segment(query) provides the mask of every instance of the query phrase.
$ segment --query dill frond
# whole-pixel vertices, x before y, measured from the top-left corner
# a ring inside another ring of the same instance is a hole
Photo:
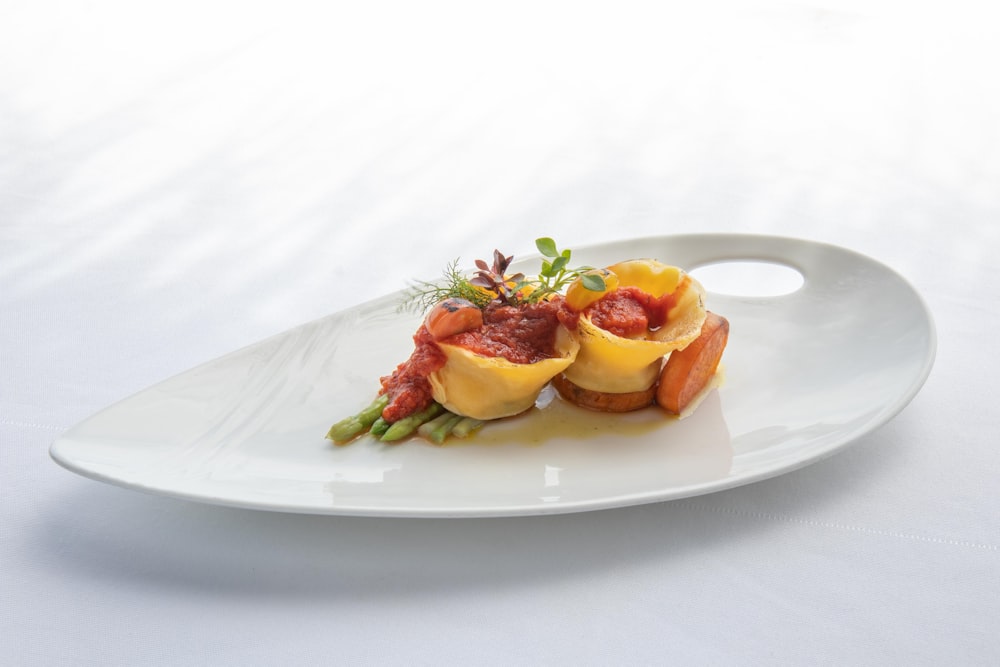
[[[419,280],[411,282],[410,286],[405,292],[397,310],[423,314],[440,301],[447,298],[459,298],[467,300],[482,308],[486,307],[496,296],[471,284],[469,279],[458,269],[457,259],[447,265],[443,272],[441,279],[434,281],[427,281]]]

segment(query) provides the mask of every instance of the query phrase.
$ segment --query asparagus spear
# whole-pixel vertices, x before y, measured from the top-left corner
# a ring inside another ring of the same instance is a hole
[[[384,394],[377,397],[365,408],[355,415],[350,416],[338,422],[331,427],[326,437],[337,443],[343,443],[352,439],[372,426],[376,420],[380,418],[382,411],[388,403],[388,396]]]
[[[351,416],[342,420],[331,426],[325,438],[332,440],[337,444],[346,442],[352,439],[358,435],[364,430],[364,426],[355,416]]]
[[[464,417],[455,424],[451,430],[451,434],[459,438],[464,438],[469,436],[483,426],[485,422],[482,420],[470,417]]]
[[[390,442],[398,440],[410,435],[419,428],[420,425],[440,414],[444,409],[439,403],[433,402],[429,407],[422,411],[409,416],[392,423],[386,431],[381,437],[382,442]]]
[[[381,415],[389,400],[388,394],[383,394],[376,397],[369,406],[368,406],[356,416],[366,427],[370,427]]]
[[[420,435],[437,444],[443,443],[450,433],[452,428],[463,418],[459,415],[446,411],[433,419],[422,424],[417,430]]]
[[[380,416],[372,425],[370,429],[371,436],[380,437],[388,430],[390,423]]]
[[[366,407],[358,413],[341,420],[331,427],[326,437],[339,444],[346,443],[366,431],[385,442],[397,441],[416,432],[436,444],[441,444],[450,434],[463,439],[483,426],[484,421],[451,413],[435,402],[422,411],[390,424],[380,415],[388,402],[388,396],[383,394],[377,397]]]

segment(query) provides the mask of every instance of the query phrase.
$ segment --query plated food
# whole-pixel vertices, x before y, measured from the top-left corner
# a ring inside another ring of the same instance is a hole
[[[768,261],[796,269],[804,279],[795,292],[757,297],[750,274],[750,296],[710,290],[705,304],[731,321],[735,333],[724,353],[725,395],[709,389],[691,419],[678,419],[656,406],[621,415],[578,408],[548,387],[527,414],[490,421],[470,441],[448,440],[443,448],[416,437],[401,446],[383,444],[368,434],[345,446],[322,446],[332,406],[365,406],[379,390],[378,378],[412,353],[411,336],[422,318],[397,312],[405,292],[401,290],[303,324],[180,373],[110,405],[56,437],[49,452],[55,461],[74,473],[134,490],[218,505],[309,514],[396,517],[505,517],[585,512],[686,498],[730,489],[793,471],[842,451],[896,417],[919,392],[934,366],[936,339],[933,317],[917,290],[890,267],[843,247],[783,237],[712,233],[637,238],[590,245],[573,253],[594,266],[610,266],[627,257],[661,257],[700,276],[702,267],[729,261],[735,271],[748,262]],[[535,272],[537,259],[515,263],[516,270]],[[674,364],[683,354],[674,350],[664,364]],[[858,299],[858,294],[879,294],[879,299]],[[430,306],[441,300],[428,291]]]
[[[512,258],[494,250],[492,265],[477,259],[475,272],[465,275],[450,264],[440,282],[418,282],[407,295],[407,305],[426,314],[413,336],[414,348],[411,356],[382,378],[377,396],[364,410],[333,425],[326,436],[338,444],[346,443],[365,433],[392,443],[416,434],[438,444],[450,437],[466,437],[491,420],[513,417],[531,409],[544,388],[551,383],[563,399],[590,410],[627,412],[655,406],[673,416],[685,416],[718,378],[720,360],[728,340],[729,324],[723,316],[705,310],[703,287],[683,269],[648,258],[625,260],[603,268],[570,268],[571,250],[559,250],[552,239],[542,237],[535,242],[543,257],[538,275],[507,274]]]

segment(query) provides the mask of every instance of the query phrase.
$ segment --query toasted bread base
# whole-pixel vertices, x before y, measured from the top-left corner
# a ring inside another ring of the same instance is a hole
[[[616,413],[630,412],[648,407],[654,403],[657,389],[656,383],[647,390],[622,393],[611,393],[588,390],[578,386],[566,378],[562,373],[552,379],[552,384],[563,398],[574,404],[591,410]]]

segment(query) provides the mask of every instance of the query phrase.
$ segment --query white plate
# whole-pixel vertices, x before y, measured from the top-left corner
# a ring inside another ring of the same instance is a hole
[[[418,440],[387,446],[366,437],[338,448],[323,438],[330,423],[363,407],[377,392],[378,379],[410,354],[417,317],[397,314],[398,293],[309,323],[178,375],[111,406],[68,431],[53,443],[50,454],[59,464],[85,476],[139,490],[205,502],[258,509],[323,514],[398,516],[507,516],[585,511],[674,499],[726,489],[783,473],[830,455],[894,417],[917,393],[934,364],[935,334],[929,311],[911,286],[890,269],[864,256],[832,246],[785,238],[735,235],[684,235],[630,240],[575,250],[574,263],[604,265],[628,258],[653,257],[694,270],[720,262],[758,260],[795,268],[804,278],[800,289],[778,296],[731,296],[708,291],[707,306],[731,320],[730,342],[724,356],[726,379],[687,420],[668,419],[655,408],[628,415],[597,415],[566,405],[559,398],[522,416],[489,425],[470,440],[438,447]],[[748,276],[745,294],[769,291]],[[516,268],[534,273],[539,263],[533,257]]]

